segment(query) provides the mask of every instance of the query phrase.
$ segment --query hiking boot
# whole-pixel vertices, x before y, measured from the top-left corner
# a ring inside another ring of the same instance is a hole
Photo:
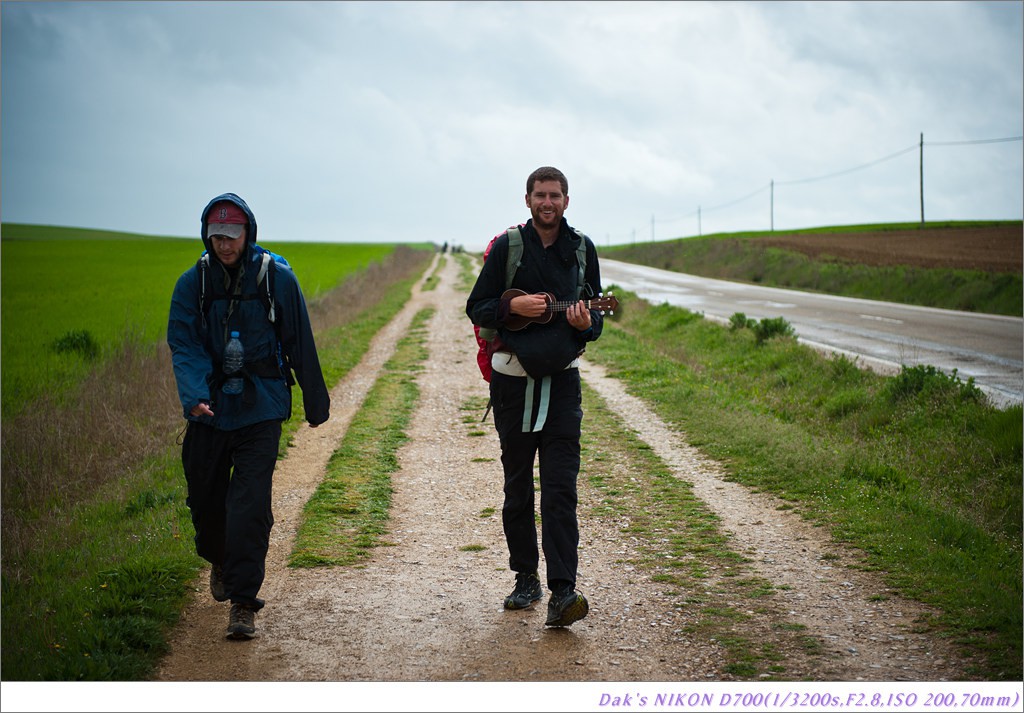
[[[515,587],[512,593],[504,599],[504,609],[515,610],[527,608],[542,597],[542,590],[539,576],[535,573],[517,573]]]
[[[589,605],[585,596],[570,587],[551,594],[548,605],[548,616],[544,626],[557,627],[565,627],[585,617],[589,610]]]
[[[227,638],[238,640],[245,640],[254,638],[256,633],[255,624],[255,609],[245,604],[233,603],[231,607],[229,619],[229,624],[227,628]]]
[[[227,601],[228,597],[225,588],[223,578],[223,570],[221,566],[213,565],[211,569],[209,583],[210,587],[210,591],[214,599],[219,602]]]

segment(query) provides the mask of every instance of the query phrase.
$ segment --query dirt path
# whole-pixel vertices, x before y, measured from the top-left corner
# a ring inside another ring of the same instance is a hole
[[[633,552],[618,523],[594,519],[583,505],[592,494],[581,479],[581,554],[579,587],[591,600],[591,615],[568,629],[544,629],[545,607],[506,613],[500,604],[512,585],[499,516],[480,517],[487,507],[501,513],[501,479],[497,439],[488,421],[485,437],[468,437],[461,404],[487,394],[475,364],[475,344],[463,311],[465,294],[458,291],[458,265],[448,258],[436,290],[416,292],[400,314],[375,339],[364,361],[332,392],[332,419],[317,429],[303,428],[275,476],[274,527],[263,592],[267,605],[257,617],[258,637],[249,643],[224,639],[228,605],[214,602],[201,579],[155,678],[161,681],[726,681],[721,672],[722,653],[713,639],[682,633],[686,617],[649,577],[622,564]],[[596,365],[587,363],[583,377],[638,434],[721,517],[736,550],[754,560],[758,573],[783,589],[776,594],[789,621],[807,625],[807,633],[825,641],[824,655],[808,658],[789,651],[785,678],[821,681],[960,681],[960,665],[942,643],[914,633],[912,623],[924,609],[894,596],[875,577],[846,567],[854,557],[830,543],[826,534],[782,510],[771,499],[722,480],[717,470]],[[378,548],[365,567],[296,569],[284,566],[303,505],[323,475],[329,457],[414,314],[428,305],[436,308],[427,345],[431,355],[420,378],[421,400],[394,481],[390,546]],[[469,544],[485,546],[482,551],[461,551]]]

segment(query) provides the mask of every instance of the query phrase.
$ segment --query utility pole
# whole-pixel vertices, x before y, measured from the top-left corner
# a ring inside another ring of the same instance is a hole
[[[771,179],[770,184],[770,228],[773,233],[774,230],[774,181],[775,180]]]
[[[920,135],[919,160],[919,172],[920,194],[920,207],[921,223],[923,228],[925,223],[924,204],[923,172],[923,131]]]
[[[652,213],[651,220],[651,243],[655,242],[655,219],[653,214]]]
[[[701,219],[701,206],[698,206],[697,214],[698,220],[698,236],[702,236]]]

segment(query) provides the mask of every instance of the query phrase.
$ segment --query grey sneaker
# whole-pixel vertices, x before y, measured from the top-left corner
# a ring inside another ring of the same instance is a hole
[[[226,634],[228,639],[242,640],[246,640],[254,638],[256,633],[255,624],[255,609],[245,604],[233,603],[230,610],[229,623]]]
[[[542,597],[542,590],[539,576],[535,573],[517,573],[515,587],[512,593],[504,599],[504,609],[515,610],[527,608]]]
[[[223,568],[214,564],[211,568],[209,584],[211,594],[216,601],[220,602],[227,601],[228,597],[225,588],[223,580]]]
[[[559,592],[553,592],[548,604],[548,616],[544,626],[557,627],[565,627],[585,617],[589,610],[589,605],[585,596],[572,588],[567,588]]]

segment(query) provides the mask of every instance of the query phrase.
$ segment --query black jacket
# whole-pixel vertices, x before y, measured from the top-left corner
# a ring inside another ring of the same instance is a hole
[[[603,314],[598,310],[591,309],[592,328],[582,333],[567,322],[564,311],[553,314],[549,322],[542,324],[534,322],[519,331],[506,328],[509,299],[501,299],[506,290],[505,273],[509,242],[507,232],[495,241],[467,301],[466,314],[477,326],[497,329],[501,349],[515,353],[525,370],[536,379],[561,371],[584,350],[586,343],[598,339],[603,330]],[[578,287],[578,269],[576,251],[580,240],[585,240],[587,259],[583,299],[597,297],[602,291],[597,253],[592,241],[571,229],[563,218],[557,240],[548,248],[544,247],[530,220],[522,229],[523,256],[510,287],[528,293],[550,292],[557,301],[575,301]]]

